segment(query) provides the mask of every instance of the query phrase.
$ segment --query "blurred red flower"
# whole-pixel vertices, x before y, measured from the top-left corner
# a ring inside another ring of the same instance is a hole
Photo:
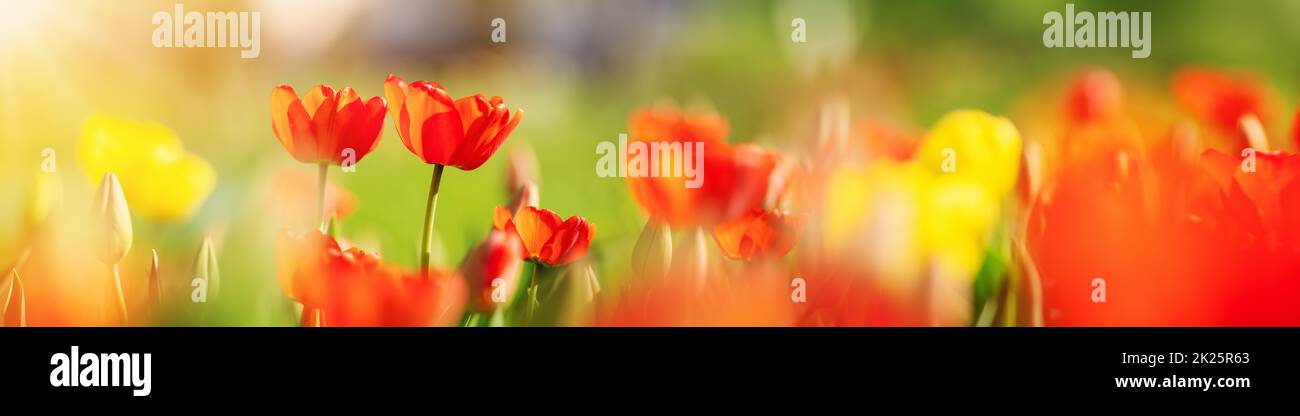
[[[779,258],[788,253],[797,242],[808,220],[808,215],[793,215],[781,210],[766,211],[756,208],[734,220],[722,223],[714,228],[713,236],[718,245],[727,257],[746,261]]]
[[[471,307],[480,312],[490,312],[505,305],[513,297],[520,280],[519,275],[523,257],[523,247],[516,233],[500,229],[493,229],[488,233],[487,237],[468,254],[462,263],[460,271],[469,284]],[[496,301],[493,296],[494,292],[499,290],[506,301]]]
[[[756,326],[790,326],[794,324],[794,307],[786,281],[765,276],[739,276],[733,280],[723,276],[712,278],[702,287],[694,280],[677,276],[658,279],[636,276],[626,280],[635,283],[617,297],[599,308],[592,323],[596,326],[686,326],[721,327]]]
[[[304,305],[304,322],[312,322],[324,326],[443,326],[457,323],[464,309],[467,292],[464,281],[453,271],[430,271],[427,276],[419,271],[410,271],[383,264],[377,254],[346,245],[318,231],[311,231],[305,234],[282,233],[277,242],[277,264],[279,279],[286,295]]]
[[[469,171],[478,168],[499,149],[521,120],[524,111],[520,110],[512,115],[500,96],[488,98],[480,94],[453,100],[441,85],[433,82],[419,81],[409,84],[395,75],[390,75],[385,82],[385,94],[397,110],[394,121],[400,137],[407,148],[427,164],[448,165]]]
[[[376,97],[363,101],[351,87],[336,91],[327,85],[317,85],[300,99],[292,87],[284,84],[273,88],[270,98],[273,131],[284,148],[298,161],[306,163],[326,163],[341,165],[345,162],[358,162],[378,145],[387,108],[384,98]],[[355,154],[348,153],[350,148]]]
[[[758,146],[745,144],[731,147],[725,140],[730,126],[722,116],[712,112],[686,112],[669,104],[635,111],[629,119],[629,142],[664,142],[688,144],[699,142],[704,144],[702,173],[697,174],[704,179],[699,188],[687,188],[685,177],[627,177],[629,189],[638,205],[652,217],[661,219],[675,228],[710,226],[742,214],[752,208],[761,206],[767,191],[769,179],[776,165],[776,157]],[[694,161],[683,161],[689,165]]]
[[[1255,114],[1266,126],[1273,119],[1276,100],[1270,89],[1260,84],[1253,78],[1244,74],[1235,74],[1200,68],[1189,68],[1178,72],[1173,81],[1173,94],[1180,107],[1195,117],[1211,125],[1219,133],[1233,138],[1232,147],[1239,149],[1249,144],[1239,125],[1242,116]]]
[[[1123,94],[1120,82],[1112,72],[1102,69],[1090,69],[1081,72],[1074,77],[1067,92],[1066,103],[1066,113],[1070,122],[1081,124],[1106,120],[1119,114],[1122,110]]]
[[[1142,139],[1124,147],[1113,141],[1096,140],[1077,143],[1088,151],[1072,153],[1048,180],[1047,190],[1029,208],[1026,241],[1042,280],[1042,303],[1046,325],[1291,325],[1300,322],[1300,312],[1290,305],[1300,294],[1300,246],[1296,237],[1300,232],[1300,156],[1279,152],[1227,153],[1205,149],[1199,158],[1183,148],[1196,145],[1196,136],[1162,140]],[[1262,88],[1235,78],[1200,70],[1185,71],[1175,83],[1184,105],[1194,103],[1219,129],[1236,128],[1236,117],[1264,110],[1257,94]]]

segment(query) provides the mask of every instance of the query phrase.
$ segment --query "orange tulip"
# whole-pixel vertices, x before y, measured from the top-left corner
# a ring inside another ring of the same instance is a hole
[[[415,326],[456,324],[463,309],[467,293],[464,281],[453,271],[430,271],[427,275],[419,271],[408,271],[382,264],[378,255],[341,243],[317,230],[303,235],[283,233],[277,243],[277,262],[280,281],[286,295],[302,303],[309,321],[326,326]]]
[[[596,231],[595,226],[580,216],[572,216],[561,222],[560,216],[549,210],[528,206],[524,206],[515,217],[505,208],[497,206],[494,221],[494,228],[501,230],[512,230],[518,235],[524,249],[524,255],[526,259],[550,266],[564,265],[580,259],[587,251]]]
[[[388,107],[383,98],[376,97],[363,101],[352,88],[346,87],[337,91],[326,85],[317,85],[300,99],[291,86],[281,85],[272,89],[270,100],[273,130],[277,138],[287,151],[298,161],[306,163],[327,163],[336,165],[359,162],[363,157],[377,147]]]
[[[627,177],[630,192],[638,205],[653,218],[661,218],[675,228],[685,228],[695,226],[710,226],[743,214],[751,208],[760,206],[767,191],[769,178],[776,166],[776,157],[755,145],[730,146],[724,141],[730,127],[722,116],[711,112],[685,112],[673,106],[660,106],[635,112],[629,120],[629,142],[695,142],[704,142],[703,182],[699,188],[686,188],[686,177]]]
[[[756,208],[736,219],[714,227],[713,237],[726,256],[734,259],[747,260],[779,258],[785,255],[794,247],[808,219],[807,215],[792,215],[780,210],[765,211]]]
[[[472,305],[477,311],[489,313],[503,306],[512,299],[519,283],[519,272],[522,265],[523,251],[517,234],[500,229],[492,229],[484,240],[467,255],[461,266],[461,273],[469,284],[470,296]]]
[[[469,171],[479,167],[498,150],[521,120],[524,111],[520,110],[512,115],[500,97],[488,98],[481,94],[461,98],[454,101],[441,85],[433,82],[417,81],[408,85],[403,79],[390,74],[385,83],[385,94],[398,110],[394,121],[400,137],[408,149],[427,164],[448,165]]]

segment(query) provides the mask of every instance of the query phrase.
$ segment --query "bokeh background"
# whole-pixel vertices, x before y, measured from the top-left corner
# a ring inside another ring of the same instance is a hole
[[[1035,107],[1079,67],[1104,67],[1119,75],[1131,96],[1169,97],[1169,77],[1187,64],[1247,69],[1276,88],[1285,108],[1294,108],[1300,79],[1300,2],[1286,1],[1073,1],[1079,10],[1140,10],[1153,12],[1153,52],[1148,59],[1131,59],[1127,49],[1044,49],[1042,13],[1064,10],[1064,2],[1014,1],[574,1],[554,0],[472,1],[378,0],[183,1],[186,11],[261,11],[261,57],[241,60],[237,48],[153,48],[153,13],[171,10],[176,1],[32,1],[0,0],[0,244],[0,259],[9,264],[21,250],[25,203],[47,147],[56,151],[63,197],[59,208],[67,218],[87,212],[96,185],[77,163],[78,142],[88,118],[97,113],[160,124],[174,131],[189,152],[208,160],[216,171],[215,189],[192,216],[166,222],[136,217],[137,242],[123,266],[129,293],[141,293],[151,247],[158,250],[165,293],[185,293],[195,255],[205,235],[213,237],[220,260],[224,300],[215,311],[199,317],[179,314],[176,322],[233,325],[290,325],[297,321],[276,284],[272,216],[275,178],[295,170],[308,179],[301,195],[311,200],[315,167],[294,162],[272,135],[266,97],[273,86],[286,83],[301,91],[319,83],[353,87],[364,97],[381,96],[386,75],[440,82],[455,97],[481,93],[501,96],[528,115],[500,152],[475,173],[447,170],[438,213],[440,263],[454,266],[492,223],[491,210],[509,197],[504,181],[510,152],[533,152],[540,168],[541,204],[563,215],[581,214],[600,227],[591,254],[602,279],[618,279],[645,220],[622,180],[595,176],[596,142],[617,139],[634,109],[665,100],[708,104],[731,120],[730,142],[753,142],[781,150],[814,139],[817,105],[828,97],[847,97],[854,118],[871,117],[922,130],[952,108],[973,108],[1013,117]],[[353,240],[398,264],[415,265],[430,167],[408,154],[387,121],[379,147],[352,173],[331,172],[331,180],[355,194],[358,207],[342,226]],[[56,287],[94,287],[99,276],[73,273]],[[791,18],[807,20],[807,44],[790,43]],[[491,43],[492,18],[507,19],[507,43]],[[54,307],[76,308],[79,299],[53,296]]]

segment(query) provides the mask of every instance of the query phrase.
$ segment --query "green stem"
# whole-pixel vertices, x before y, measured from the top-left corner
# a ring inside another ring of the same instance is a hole
[[[539,270],[542,266],[540,262],[536,261],[531,261],[532,265],[532,271],[527,292],[528,298],[528,303],[526,317],[526,321],[531,324],[535,315],[536,309],[539,305],[539,301],[537,297],[539,288],[537,276]]]
[[[424,234],[422,239],[420,269],[422,273],[427,274],[428,269],[431,258],[431,250],[432,246],[435,212],[442,174],[445,166],[435,164],[426,205],[425,222]]]
[[[326,179],[329,165],[326,163],[320,163],[318,173],[318,196],[317,201],[318,223],[323,233],[326,229],[325,214],[325,196],[327,184]]]

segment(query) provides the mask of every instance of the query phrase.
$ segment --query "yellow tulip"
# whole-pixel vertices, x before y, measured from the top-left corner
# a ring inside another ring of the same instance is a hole
[[[1009,120],[975,110],[957,110],[947,114],[936,123],[921,143],[915,160],[932,176],[925,205],[927,210],[924,235],[938,275],[963,281],[974,278],[981,265],[989,236],[999,223],[1003,202],[1014,190],[1019,172],[1022,141],[1017,129]]]
[[[938,276],[952,279],[956,283],[968,283],[974,279],[983,262],[987,243],[992,230],[998,225],[1001,212],[1000,199],[970,181],[939,178],[932,181],[926,191],[923,207],[925,220],[922,225],[923,238],[932,262],[933,272]]]
[[[947,114],[936,123],[923,140],[918,150],[916,159],[926,170],[936,175],[960,178],[973,181],[998,197],[1009,194],[1014,188],[1017,179],[1021,149],[1021,138],[1016,128],[1009,120],[975,110],[957,110]],[[944,172],[945,167],[953,168],[951,172]]]
[[[865,168],[841,167],[832,174],[827,185],[823,235],[828,247],[862,254],[856,257],[899,289],[916,284],[908,281],[926,270],[959,286],[967,284],[975,277],[983,261],[989,239],[1000,222],[1004,201],[1014,188],[1018,173],[1022,138],[1008,119],[972,110],[958,110],[945,115],[932,129],[921,144],[915,158],[906,162],[878,161]]]
[[[215,186],[216,174],[212,166],[203,158],[185,151],[182,143],[173,131],[157,123],[149,123],[101,115],[93,115],[85,123],[77,148],[79,162],[89,181],[96,181],[107,172],[115,172],[133,211],[142,216],[163,221],[183,220],[193,215]]]

